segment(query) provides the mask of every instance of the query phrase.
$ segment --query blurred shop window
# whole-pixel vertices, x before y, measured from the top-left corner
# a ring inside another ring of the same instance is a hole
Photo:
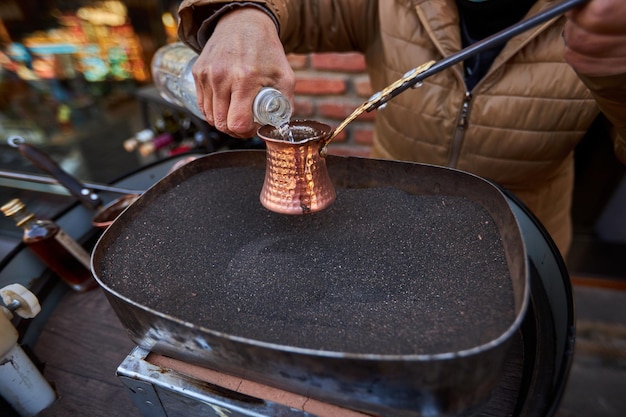
[[[158,104],[139,99],[141,92],[151,84],[150,63],[154,52],[164,44],[176,41],[177,10],[179,1],[156,0],[0,0],[0,171],[45,174],[6,143],[7,138],[17,135],[46,152],[66,171],[83,180],[106,183],[113,181],[156,159],[186,151],[204,139],[181,118],[180,130],[171,135],[177,139],[146,156],[138,151],[127,151],[123,144],[139,132],[154,127],[156,132],[158,119],[166,111]],[[5,184],[0,189],[5,202],[18,191]],[[49,201],[44,191],[32,199]],[[151,108],[144,112],[144,104]]]
[[[81,166],[75,170],[103,180],[113,178],[117,172],[131,166],[135,155],[124,150],[123,143],[145,125],[141,106],[137,99],[137,92],[151,83],[150,64],[154,52],[164,44],[176,41],[177,11],[180,1],[166,0],[0,0],[0,141],[15,134],[52,152],[62,160],[78,161]],[[75,156],[78,150],[82,158]]]
[[[43,79],[66,78],[87,73],[86,80],[91,81],[99,81],[109,78],[113,80],[131,79],[142,83],[150,80],[149,72],[139,39],[130,21],[127,8],[121,1],[114,0],[84,1],[87,5],[73,9],[52,8],[49,15],[57,22],[55,26],[33,30],[12,40],[10,31],[5,28],[2,48],[13,61],[35,71],[38,77]],[[12,69],[5,66],[5,70]]]
[[[134,98],[135,87],[150,82],[149,65],[139,37],[131,23],[127,6],[122,1],[114,0],[91,1],[85,0],[45,0],[27,1],[2,0],[0,8],[0,93],[0,136],[16,134],[36,137],[41,140],[40,136],[72,135],[74,130],[92,120],[102,119],[103,115],[96,107],[122,99]]]
[[[161,18],[166,35],[166,40],[167,44],[179,41],[177,31],[178,23],[177,12],[170,11],[166,11],[162,14]]]

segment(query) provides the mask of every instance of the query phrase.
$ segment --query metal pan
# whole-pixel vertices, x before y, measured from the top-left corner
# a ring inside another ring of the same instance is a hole
[[[213,252],[228,244],[228,232],[215,237],[213,229],[200,228],[209,220],[215,227],[228,222],[232,231],[248,227],[239,222],[238,213],[251,211],[255,223],[303,221],[319,215],[283,216],[263,209],[258,200],[242,204],[240,198],[254,193],[256,199],[265,178],[265,151],[228,151],[205,156],[189,163],[163,179],[147,191],[108,228],[97,243],[92,256],[92,270],[132,340],[144,349],[340,405],[375,414],[396,416],[455,415],[476,408],[486,400],[499,380],[511,338],[518,330],[526,311],[529,297],[527,256],[517,221],[502,193],[487,181],[461,171],[421,164],[328,156],[327,161],[330,176],[338,192],[337,201],[330,210],[341,211],[343,193],[367,193],[373,190],[392,188],[412,196],[451,196],[466,199],[483,207],[489,214],[497,230],[510,281],[514,313],[502,331],[482,343],[457,350],[410,353],[398,353],[393,342],[388,345],[389,351],[345,351],[310,347],[306,343],[314,337],[307,334],[307,324],[296,330],[303,344],[247,337],[236,330],[242,321],[234,317],[219,328],[206,325],[220,310],[220,299],[214,296],[231,283],[223,270],[212,273]],[[194,200],[219,185],[210,181],[211,175],[225,169],[234,180],[225,180],[227,192],[218,193],[213,200],[197,205]],[[303,297],[318,288],[300,275],[282,281],[283,285],[301,285]],[[254,173],[244,181],[257,191],[250,193],[233,185],[241,171]],[[380,240],[382,246],[391,245],[397,237],[379,231],[370,238]],[[392,338],[413,330],[413,324],[403,328],[399,324],[388,331]],[[467,296],[462,303],[495,306],[496,300],[482,300]],[[251,243],[243,240],[228,263],[235,262]],[[339,266],[359,274],[359,250],[354,248],[358,262]],[[129,276],[113,272],[119,267],[139,268]],[[385,216],[394,216],[395,201],[390,201],[385,207]],[[349,218],[359,218],[367,208],[362,206],[358,211],[346,213]],[[436,255],[427,247],[418,250],[428,258]],[[192,266],[204,274],[201,278],[189,272]],[[164,209],[162,217],[152,218],[155,209]],[[306,240],[307,228],[293,238]],[[374,286],[366,280],[356,291]],[[479,286],[479,277],[468,276],[469,281]],[[312,302],[305,297],[301,305],[303,310]],[[386,333],[374,325],[370,333]],[[400,277],[388,276],[388,282],[396,282]],[[166,263],[166,272],[155,266]],[[188,184],[204,184],[190,190]],[[269,315],[277,305],[267,306]],[[350,324],[343,331],[350,337]],[[155,245],[165,249],[164,253],[154,249]],[[250,271],[264,268],[258,263]],[[325,265],[325,258],[313,264]],[[164,231],[175,229],[170,237]],[[349,256],[350,248],[342,248]]]

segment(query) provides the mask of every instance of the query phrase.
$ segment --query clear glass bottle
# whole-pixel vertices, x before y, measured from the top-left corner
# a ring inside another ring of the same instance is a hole
[[[14,199],[3,205],[0,209],[7,217],[11,217],[15,221],[17,226],[23,229],[23,241],[28,247],[35,254],[54,272],[75,291],[81,292],[97,287],[97,283],[93,277],[90,268],[90,255],[81,245],[63,231],[59,225],[52,221],[38,219],[27,210],[23,202],[18,199]]]
[[[198,56],[195,52],[181,42],[177,42],[163,46],[157,50],[153,57],[151,65],[152,76],[156,87],[162,97],[166,100],[179,106],[186,108],[198,117],[204,119],[204,117],[197,104],[195,85],[192,73],[192,68]]]
[[[291,105],[288,99],[279,91],[270,87],[263,87],[256,96],[253,105],[253,111],[254,121],[262,125],[270,125],[279,128],[286,126],[290,120],[292,112]]]
[[[198,56],[195,52],[181,42],[162,46],[154,55],[151,65],[152,74],[156,88],[165,100],[186,108],[199,118],[205,119],[197,104],[197,96],[192,71],[192,67]],[[260,90],[253,103],[253,113],[255,122],[264,125],[269,125],[279,128],[285,126],[290,120],[292,113],[292,108],[288,99],[279,91],[273,88],[265,87]]]

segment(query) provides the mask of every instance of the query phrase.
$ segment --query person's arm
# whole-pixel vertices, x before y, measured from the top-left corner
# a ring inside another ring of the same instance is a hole
[[[214,30],[217,23],[222,16],[238,8],[245,7],[255,7],[267,13],[275,22],[278,27],[278,21],[274,16],[278,11],[265,1],[259,0],[225,1],[223,0],[185,0],[181,2],[178,10],[180,19],[178,30],[179,39],[188,46],[199,53],[206,42]]]
[[[222,15],[203,47],[192,71],[194,75],[199,106],[209,123],[219,130],[232,136],[245,138],[254,136],[257,127],[252,118],[251,110],[254,98],[260,89],[266,86],[274,87],[292,100],[295,83],[295,77],[279,38],[275,21],[265,12],[255,7],[240,7]]]
[[[626,164],[626,0],[592,0],[585,5],[567,13],[568,20],[563,34],[566,44],[565,59],[579,75],[596,99],[601,110],[613,124],[617,131],[618,135],[615,141],[615,153],[622,162]]]
[[[284,51],[300,53],[331,51],[350,51],[364,49],[377,29],[377,0],[252,0],[246,1],[184,0],[180,7],[179,37],[189,46],[201,53],[193,69],[199,105],[209,123],[221,131],[236,137],[249,137],[254,135],[256,126],[253,121],[251,108],[255,96],[261,88],[267,86],[276,88],[292,101],[295,84],[295,77]]]

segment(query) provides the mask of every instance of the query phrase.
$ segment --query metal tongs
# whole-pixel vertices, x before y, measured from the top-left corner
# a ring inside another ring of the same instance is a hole
[[[418,86],[424,79],[479,53],[505,42],[517,35],[566,12],[589,1],[590,0],[566,0],[535,15],[521,21],[463,49],[456,53],[437,62],[433,61],[428,62],[407,72],[399,79],[382,90],[374,94],[343,121],[338,127],[334,129],[322,148],[320,153],[325,154],[327,144],[352,121],[363,112],[370,112],[378,108],[384,108],[387,102],[399,94],[410,88]]]
[[[33,145],[27,143],[22,137],[16,136],[12,136],[6,141],[9,145],[15,148],[27,159],[38,168],[54,177],[58,183],[64,187],[85,206],[96,211],[92,222],[94,226],[105,228],[127,207],[141,196],[142,191],[137,191],[128,190],[116,187],[109,187],[100,186],[96,187],[108,191],[125,194],[120,197],[106,204],[94,190],[96,186],[94,183],[88,186],[77,179],[67,172],[54,160],[48,155],[38,148]],[[39,177],[19,175],[8,175],[15,179],[27,179],[45,181],[45,179]],[[9,174],[1,171],[2,177]]]

